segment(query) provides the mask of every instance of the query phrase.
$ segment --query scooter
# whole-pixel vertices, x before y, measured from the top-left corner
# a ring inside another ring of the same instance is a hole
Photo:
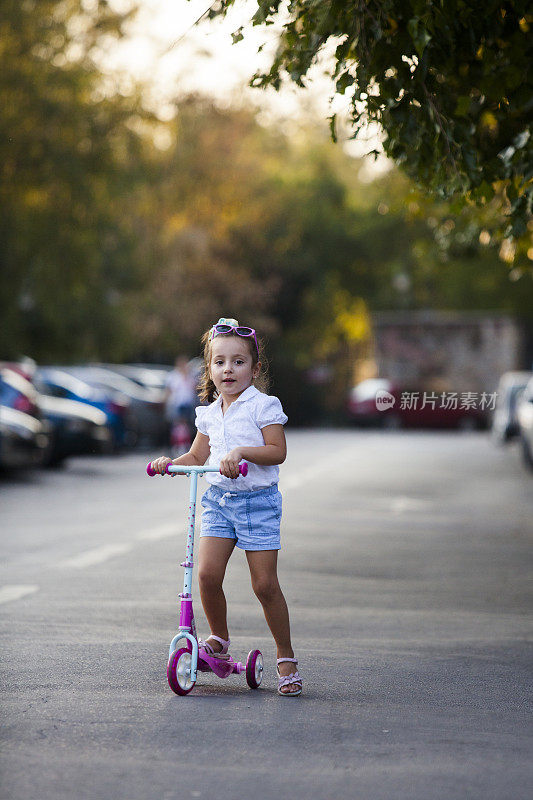
[[[180,474],[186,475],[191,478],[188,518],[188,531],[185,561],[180,564],[184,569],[184,579],[183,592],[179,594],[180,606],[179,630],[170,643],[167,670],[167,677],[170,688],[178,695],[188,695],[195,686],[198,672],[212,672],[220,678],[226,678],[233,674],[245,673],[247,683],[250,688],[257,689],[261,684],[263,672],[263,657],[260,651],[256,649],[249,652],[245,663],[235,662],[231,656],[223,658],[212,656],[199,646],[193,609],[192,592],[193,557],[197,485],[197,478],[208,472],[220,472],[218,467],[179,466],[168,464],[166,471],[167,475]],[[247,476],[248,464],[244,463],[239,466],[240,475]],[[146,467],[147,474],[151,477],[157,474],[150,463]]]

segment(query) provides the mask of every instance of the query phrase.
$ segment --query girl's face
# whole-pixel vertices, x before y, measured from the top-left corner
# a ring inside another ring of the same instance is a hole
[[[218,392],[234,399],[250,386],[260,370],[260,361],[254,367],[249,343],[246,338],[237,336],[219,336],[214,338],[211,344],[211,355],[209,367],[210,376]]]

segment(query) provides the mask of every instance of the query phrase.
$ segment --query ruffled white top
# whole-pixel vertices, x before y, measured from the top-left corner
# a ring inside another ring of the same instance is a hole
[[[208,465],[217,466],[224,455],[234,448],[240,446],[261,446],[265,444],[261,429],[272,424],[285,424],[289,418],[283,412],[281,402],[277,397],[264,394],[251,384],[230,406],[223,415],[221,404],[222,400],[220,396],[208,406],[200,406],[196,408],[196,426],[199,432],[209,437],[210,453]],[[235,480],[225,477],[218,473],[207,473],[205,477],[208,482],[227,491],[253,491],[277,484],[279,477],[279,466],[265,466],[249,463],[249,470],[246,477],[241,476]]]

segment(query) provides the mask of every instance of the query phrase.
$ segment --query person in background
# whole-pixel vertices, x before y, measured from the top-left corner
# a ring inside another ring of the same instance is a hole
[[[165,394],[166,416],[171,425],[183,420],[191,424],[194,417],[194,410],[197,402],[196,379],[189,367],[188,360],[185,356],[177,356],[174,368],[167,377]]]

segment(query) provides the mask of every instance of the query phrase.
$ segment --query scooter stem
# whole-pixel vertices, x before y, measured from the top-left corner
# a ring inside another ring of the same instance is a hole
[[[186,595],[192,595],[193,550],[194,546],[195,516],[196,506],[197,484],[198,476],[196,472],[191,472],[190,479],[190,488],[187,543],[183,593]]]

